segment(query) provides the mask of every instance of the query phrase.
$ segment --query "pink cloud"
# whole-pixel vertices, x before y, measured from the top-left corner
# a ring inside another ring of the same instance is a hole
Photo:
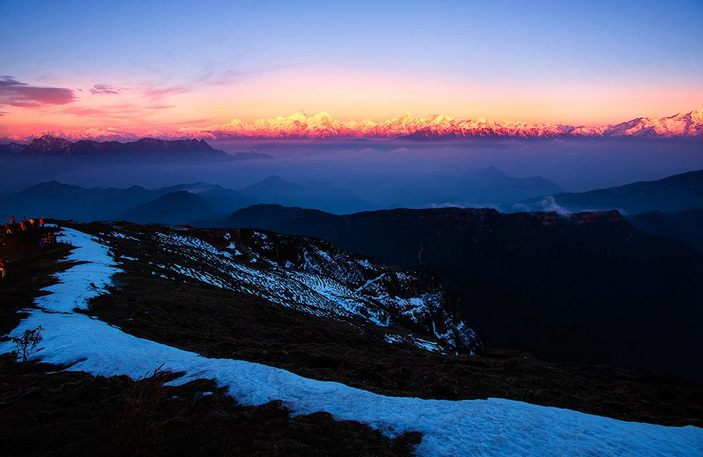
[[[64,108],[61,112],[67,114],[78,116],[105,117],[108,118],[130,118],[143,113],[140,107],[136,105],[120,104],[122,105],[114,105],[106,107],[96,107],[74,106]]]
[[[89,90],[91,94],[98,95],[114,95],[122,93],[125,89],[120,87],[109,85],[104,83],[100,83],[95,85]]]
[[[73,90],[65,88],[46,87],[32,86],[26,83],[20,82],[10,76],[0,76],[0,106],[5,105],[20,107],[39,107],[49,105],[62,105],[70,103],[76,100],[76,98]]]
[[[170,105],[159,103],[155,103],[157,104],[154,104],[147,106],[147,109],[154,110],[161,110],[174,108],[174,105]]]
[[[129,119],[140,118],[152,111],[157,111],[169,109],[173,107],[172,105],[160,104],[153,104],[146,106],[133,103],[122,103],[99,106],[88,106],[74,105],[61,108],[60,112],[63,113],[77,116],[100,117],[114,119]]]

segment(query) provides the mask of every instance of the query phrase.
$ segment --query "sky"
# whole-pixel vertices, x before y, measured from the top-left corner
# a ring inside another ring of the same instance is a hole
[[[124,1],[119,2],[0,0],[0,136],[20,136],[46,131],[112,127],[138,133],[225,123],[235,118],[250,122],[259,118],[289,115],[301,109],[309,113],[326,111],[342,121],[367,118],[380,120],[411,112],[417,115],[447,114],[453,117],[592,125],[614,123],[642,116],[664,116],[703,108],[703,1],[688,1],[454,1],[246,1]]]

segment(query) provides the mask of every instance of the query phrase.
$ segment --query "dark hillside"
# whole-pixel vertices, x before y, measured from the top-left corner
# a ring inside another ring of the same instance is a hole
[[[703,255],[679,241],[642,234],[616,212],[586,213],[563,217],[553,213],[525,213],[503,214],[487,209],[390,210],[337,216],[322,212],[270,206],[254,206],[234,213],[222,223],[231,227],[253,227],[322,238],[347,249],[400,265],[424,268],[440,276],[446,287],[458,293],[463,303],[463,314],[475,327],[487,345],[527,350],[547,359],[611,364],[661,370],[703,380],[703,367],[690,363],[703,343],[703,310],[700,305],[703,288]]]

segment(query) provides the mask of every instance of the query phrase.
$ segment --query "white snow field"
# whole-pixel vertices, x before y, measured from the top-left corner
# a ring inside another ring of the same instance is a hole
[[[298,416],[325,410],[337,419],[359,421],[393,436],[412,430],[424,433],[416,454],[423,456],[456,456],[460,455],[509,456],[517,455],[544,456],[616,455],[621,456],[703,456],[703,429],[690,426],[674,427],[628,422],[561,409],[502,399],[452,401],[383,396],[337,383],[307,379],[284,370],[255,363],[228,359],[212,359],[126,334],[118,328],[83,314],[74,312],[74,308],[85,309],[89,299],[103,293],[113,274],[119,271],[106,246],[80,231],[64,228],[62,238],[76,247],[66,260],[79,262],[58,275],[58,283],[45,289],[49,294],[35,299],[39,310],[33,310],[11,334],[15,336],[42,325],[44,338],[33,358],[54,364],[71,364],[69,370],[83,371],[102,376],[121,375],[139,378],[163,364],[163,369],[185,374],[172,383],[178,384],[199,378],[213,379],[243,405],[258,405],[279,399]],[[8,341],[0,344],[0,353],[8,353],[14,349]]]

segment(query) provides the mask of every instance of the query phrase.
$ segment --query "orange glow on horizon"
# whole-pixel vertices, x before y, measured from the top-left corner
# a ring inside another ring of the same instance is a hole
[[[486,118],[490,120],[594,126],[612,124],[638,117],[661,117],[700,108],[703,104],[703,88],[691,85],[662,88],[643,82],[628,85],[560,84],[530,84],[508,87],[499,84],[417,75],[384,73],[373,75],[325,69],[309,70],[291,68],[282,71],[262,74],[227,85],[155,89],[138,85],[125,85],[121,93],[110,95],[94,95],[85,90],[76,93],[76,101],[62,105],[30,107],[10,106],[0,107],[0,136],[21,137],[48,131],[65,131],[94,128],[114,128],[140,135],[153,130],[168,131],[185,127],[200,127],[229,123],[233,118],[252,123],[257,119],[289,115],[301,109],[311,114],[322,111],[328,112],[341,121],[369,119],[380,121],[400,116],[406,112],[425,117],[443,114],[460,119]],[[56,85],[75,87],[82,85],[55,81]]]

